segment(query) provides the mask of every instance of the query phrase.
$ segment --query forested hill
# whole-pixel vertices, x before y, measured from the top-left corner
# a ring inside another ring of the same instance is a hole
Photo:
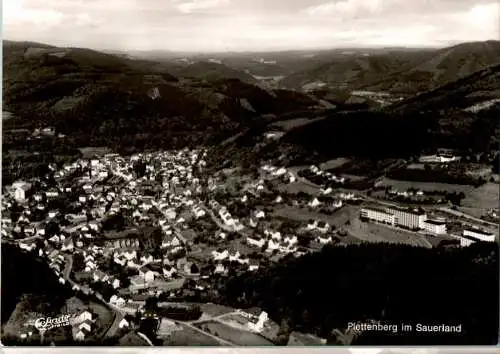
[[[475,244],[467,248],[444,248],[426,249],[400,245],[378,244],[365,244],[360,246],[326,247],[320,252],[278,264],[273,268],[254,273],[248,273],[234,278],[220,286],[219,293],[221,303],[244,307],[259,306],[286,329],[314,333],[328,339],[330,344],[338,344],[342,341],[339,332],[344,333],[349,322],[380,321],[387,324],[411,324],[415,327],[417,323],[432,324],[462,325],[462,333],[454,334],[409,332],[405,333],[365,333],[356,339],[352,344],[375,345],[424,345],[497,344],[499,327],[498,244]]]
[[[72,139],[72,146],[105,146],[147,148],[174,148],[194,145],[226,138],[262,114],[281,114],[310,108],[319,104],[302,93],[293,94],[293,100],[281,91],[271,91],[225,76],[223,71],[216,79],[205,80],[198,78],[173,76],[168,65],[154,61],[136,60],[80,48],[60,48],[28,43],[5,42],[4,47],[3,78],[4,110],[13,113],[14,117],[5,122],[5,130],[24,128],[31,130],[36,127],[55,126],[57,134],[61,133]],[[191,76],[188,68],[183,72],[187,76]]]
[[[2,286],[1,291],[1,322],[3,326],[8,320],[18,303],[24,295],[34,296],[38,301],[32,306],[39,305],[40,300],[45,305],[48,313],[53,309],[58,310],[66,298],[72,294],[69,288],[59,283],[57,278],[48,265],[41,260],[36,258],[33,253],[26,253],[22,251],[16,246],[2,242],[1,249],[1,282]]]

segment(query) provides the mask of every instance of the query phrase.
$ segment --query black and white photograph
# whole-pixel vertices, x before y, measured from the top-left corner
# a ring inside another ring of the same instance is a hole
[[[495,346],[499,344],[500,58],[500,1],[494,0],[3,0],[2,48],[1,303],[1,345],[9,347],[226,347],[310,347],[342,347],[346,352],[369,347],[417,347],[412,353],[434,353],[423,346]],[[398,353],[398,349],[372,349],[372,353]]]

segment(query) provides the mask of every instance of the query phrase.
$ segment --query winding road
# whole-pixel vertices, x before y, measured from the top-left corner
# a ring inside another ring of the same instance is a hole
[[[104,337],[112,337],[116,334],[119,329],[119,325],[121,321],[125,315],[124,311],[112,304],[108,302],[103,299],[102,295],[96,293],[96,297],[105,305],[115,314],[113,323],[111,325],[103,336]],[[73,281],[70,276],[72,271],[73,265],[73,254],[65,254],[65,267],[63,271],[63,278],[72,286],[77,286],[82,289],[86,287]]]

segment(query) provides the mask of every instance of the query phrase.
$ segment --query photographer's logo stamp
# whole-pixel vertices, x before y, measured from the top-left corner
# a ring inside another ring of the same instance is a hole
[[[46,331],[52,329],[52,328],[68,326],[72,325],[73,321],[73,316],[69,315],[62,315],[58,317],[40,317],[35,320],[34,323],[35,328],[39,330],[40,331]]]

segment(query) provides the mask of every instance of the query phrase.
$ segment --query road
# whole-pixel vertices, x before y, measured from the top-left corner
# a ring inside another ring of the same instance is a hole
[[[244,232],[244,229],[238,231],[222,223],[216,216],[213,211],[204,205],[203,204],[203,208],[208,214],[217,226],[221,229],[227,232],[235,232],[240,234],[241,236],[245,237],[249,236]]]
[[[184,325],[204,335],[212,338],[213,339],[226,346],[233,346],[236,344],[227,341],[216,336],[206,332],[198,328],[192,324],[187,322],[180,322]]]
[[[29,241],[37,239],[41,239],[42,237],[39,235],[33,235],[35,236],[31,236],[24,238],[20,239],[16,239],[13,241],[18,242]]]
[[[177,324],[180,324],[190,328],[217,341],[223,345],[228,346],[234,346],[235,344],[204,331],[196,326],[196,324],[207,321],[216,321],[226,325],[228,325],[220,319],[228,315],[234,314],[238,314],[240,311],[230,311],[232,312],[223,313],[219,315],[213,316],[208,316],[206,315],[199,319],[194,321],[173,321]],[[131,303],[142,305],[145,306],[145,301],[131,301]],[[167,302],[162,302],[158,303],[159,308],[160,307],[171,304]]]
[[[456,216],[461,217],[475,221],[479,223],[486,224],[496,228],[498,228],[498,224],[497,224],[477,218],[468,214],[459,211],[444,207],[440,207],[439,210]]]
[[[365,236],[366,232],[362,230],[361,226],[356,227],[357,223],[353,223],[356,225],[351,225],[349,232],[351,236],[365,242],[392,242],[384,238],[372,239],[373,235],[369,238]],[[432,244],[421,234],[417,232],[407,231],[415,236],[415,242],[410,243],[424,247],[433,248]],[[378,204],[383,205],[390,207],[394,207],[399,205],[393,203],[385,202],[366,195],[361,194],[361,197],[366,201],[370,201]],[[298,176],[296,171],[289,171],[294,175],[297,180],[310,186],[319,189],[323,188],[305,179]],[[386,227],[392,228],[397,231],[401,231],[396,227],[392,227],[388,225],[383,225]],[[398,165],[402,162],[398,162],[392,165]]]
[[[311,187],[319,189],[319,190],[322,189],[322,186],[316,184],[304,178],[299,176],[296,170],[290,169],[289,171],[294,178],[298,181],[304,184],[311,186]]]
[[[147,336],[140,332],[137,332],[138,336],[145,340],[148,344],[148,345],[153,346],[155,345],[151,342],[151,341]]]
[[[125,315],[124,311],[114,305],[109,303],[104,300],[100,294],[96,294],[96,297],[102,301],[102,303],[106,305],[111,311],[115,313],[114,320],[111,326],[106,332],[103,337],[112,337],[116,334],[119,329],[119,325],[121,321]],[[73,263],[73,254],[66,254],[65,257],[66,260],[65,265],[63,272],[64,279],[72,286],[78,286],[83,290],[84,286],[73,281],[70,276],[72,271]]]

